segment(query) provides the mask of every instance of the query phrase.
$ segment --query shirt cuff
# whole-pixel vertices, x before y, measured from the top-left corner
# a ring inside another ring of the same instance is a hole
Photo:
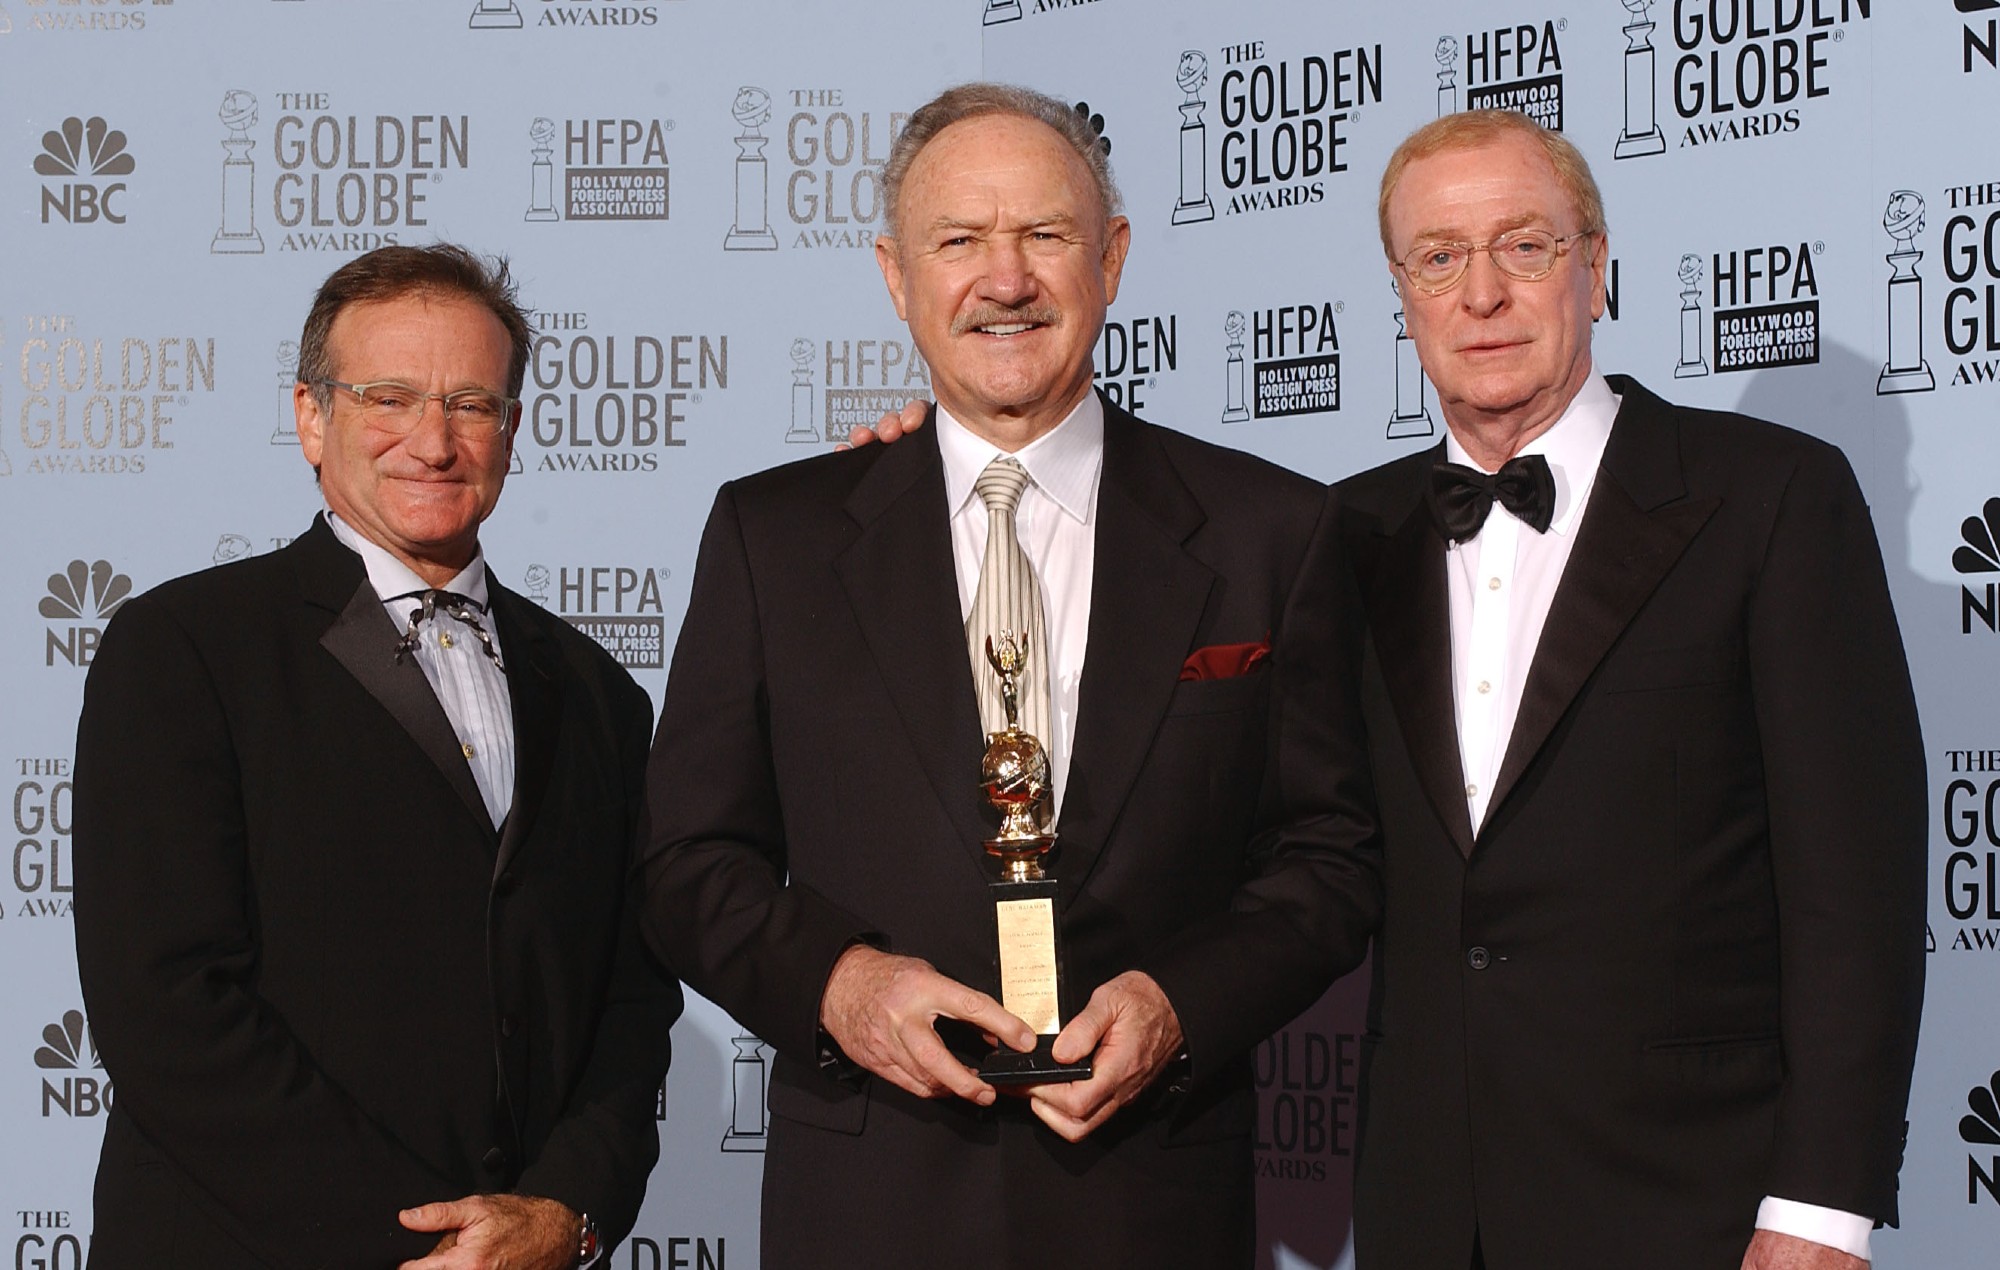
[[[1755,1223],[1757,1228],[1795,1237],[1835,1248],[1865,1261],[1871,1260],[1870,1249],[1873,1221],[1866,1217],[1840,1210],[1774,1197],[1766,1197],[1760,1204]]]

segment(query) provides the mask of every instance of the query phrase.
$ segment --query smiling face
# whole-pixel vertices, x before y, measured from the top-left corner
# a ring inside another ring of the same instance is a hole
[[[1116,291],[1131,232],[1123,216],[1107,219],[1093,178],[1082,160],[1054,130],[1036,120],[991,113],[945,127],[917,154],[901,189],[897,219],[899,239],[877,239],[876,255],[895,305],[929,366],[938,404],[973,431],[1006,449],[1016,449],[1058,425],[1091,388],[1093,347]]]
[[[442,585],[468,564],[477,548],[478,528],[497,502],[511,455],[512,428],[490,438],[461,437],[447,426],[441,404],[427,402],[421,421],[406,435],[387,434],[364,423],[352,392],[331,389],[331,408],[323,410],[309,385],[295,388],[297,428],[305,458],[317,468],[327,506],[358,533],[388,550],[432,586]],[[511,349],[506,328],[488,308],[462,296],[427,292],[348,305],[334,319],[326,341],[335,379],[354,384],[392,379],[438,395],[476,388],[505,394],[509,380]]]
[[[1587,379],[1591,366],[1591,322],[1603,311],[1606,241],[1601,234],[1568,245],[1552,274],[1530,282],[1502,274],[1485,252],[1475,252],[1463,278],[1444,295],[1424,295],[1393,267],[1404,301],[1409,331],[1449,423],[1461,437],[1482,432],[1506,438],[1509,454],[1555,421]],[[1448,150],[1410,162],[1397,182],[1388,203],[1391,250],[1403,260],[1416,243],[1433,240],[1484,243],[1510,230],[1535,227],[1563,237],[1585,228],[1542,148],[1527,136],[1505,135],[1473,147]]]

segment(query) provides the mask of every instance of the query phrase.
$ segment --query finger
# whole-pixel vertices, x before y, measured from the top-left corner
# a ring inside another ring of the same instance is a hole
[[[1038,1093],[1031,1097],[1030,1106],[1036,1116],[1048,1127],[1066,1140],[1073,1143],[1082,1141],[1091,1129],[1087,1122],[1066,1112],[1055,1106],[1042,1094]]]
[[[903,431],[907,432],[919,429],[923,426],[928,415],[928,404],[922,400],[912,400],[903,406],[899,414],[899,422]]]
[[[950,988],[934,1006],[938,1014],[971,1024],[994,1036],[1015,1050],[1025,1052],[1034,1048],[1036,1036],[1033,1030],[1021,1019],[1009,1012],[987,993],[939,976]]]
[[[1109,1003],[1109,996],[1101,990],[1093,994],[1085,1009],[1075,1016],[1060,1032],[1052,1048],[1052,1055],[1059,1064],[1074,1062],[1092,1053],[1110,1030],[1115,1020],[1115,1010]]]
[[[996,1096],[995,1091],[953,1055],[933,1030],[926,1026],[913,1029],[906,1042],[911,1061],[921,1070],[922,1074],[944,1090],[983,1106],[992,1104]]]
[[[466,1201],[429,1203],[401,1211],[398,1216],[399,1222],[406,1228],[414,1231],[435,1232],[462,1228],[473,1220],[474,1215]]]
[[[841,448],[853,448],[867,445],[879,440],[876,430],[866,425],[855,425],[850,428],[848,440]]]

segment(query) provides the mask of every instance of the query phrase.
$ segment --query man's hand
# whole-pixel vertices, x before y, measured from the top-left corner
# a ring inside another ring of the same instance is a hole
[[[568,1270],[576,1263],[581,1231],[581,1216],[558,1201],[540,1197],[505,1194],[472,1195],[456,1201],[431,1203],[399,1213],[399,1222],[409,1230],[443,1233],[438,1246],[423,1259],[403,1263],[399,1270]]]
[[[920,959],[890,954],[865,945],[854,945],[841,954],[828,980],[821,1004],[821,1023],[850,1060],[918,1097],[930,1098],[953,1094],[984,1106],[993,1103],[996,1091],[952,1055],[934,1030],[933,1021],[942,1016],[967,1022],[1020,1051],[1033,1048],[1034,1031],[988,995],[950,979]]]
[[[912,400],[904,405],[899,412],[885,412],[873,429],[865,424],[851,427],[848,442],[839,448],[857,448],[879,440],[885,443],[893,443],[907,433],[916,431],[925,425],[929,404],[921,400]]]
[[[1068,1141],[1079,1142],[1142,1092],[1179,1053],[1185,1040],[1176,1012],[1155,981],[1141,971],[1128,971],[1096,989],[1085,1009],[1073,1018],[1056,1038],[1052,1053],[1057,1062],[1072,1062],[1094,1052],[1091,1078],[1073,1083],[1034,1086],[1030,1093],[1032,1109],[1043,1122]]]
[[[1838,1249],[1822,1244],[1760,1228],[1755,1234],[1743,1260],[1741,1270],[1868,1270],[1870,1263]]]

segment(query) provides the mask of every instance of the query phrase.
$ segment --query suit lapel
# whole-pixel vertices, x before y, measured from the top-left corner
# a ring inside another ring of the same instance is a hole
[[[1104,464],[1097,503],[1092,588],[1086,655],[1054,869],[1066,901],[1077,893],[1111,835],[1177,685],[1215,579],[1212,571],[1183,547],[1206,517],[1154,437],[1126,412],[1105,403]]]
[[[1559,584],[1526,681],[1518,714],[1494,789],[1488,817],[1491,821],[1607,653],[1719,505],[1719,499],[1687,500],[1679,456],[1678,431],[1664,402],[1629,379],[1613,376],[1612,385],[1623,398],[1577,538]]]
[[[398,633],[369,581],[358,557],[341,544],[321,518],[296,544],[302,589],[306,603],[336,615],[318,641],[401,726],[434,765],[479,823],[491,832],[490,818],[449,720],[422,671],[412,658],[395,656]]]
[[[941,457],[934,425],[881,452],[844,504],[860,531],[833,564],[874,662],[930,786],[984,877],[987,867],[983,841],[997,830],[999,820],[979,796],[978,779],[984,747],[958,599]]]
[[[1451,626],[1444,543],[1418,485],[1441,451],[1442,447],[1412,460],[1412,501],[1400,524],[1390,532],[1369,579],[1367,600],[1377,656],[1415,774],[1445,829],[1463,854],[1470,856],[1473,844],[1458,737],[1452,685]]]
[[[548,785],[554,763],[562,711],[562,684],[558,651],[540,624],[525,610],[529,602],[499,585],[488,568],[490,606],[498,628],[506,666],[514,735],[515,781],[511,806],[501,829],[495,876],[508,867],[533,829]]]

